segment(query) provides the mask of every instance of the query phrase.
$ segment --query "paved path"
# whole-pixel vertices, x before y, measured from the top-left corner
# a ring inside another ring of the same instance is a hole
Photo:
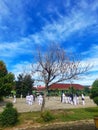
[[[85,105],[82,105],[81,97],[79,98],[80,104],[75,106],[76,105],[74,105],[63,103],[60,102],[60,97],[50,97],[48,101],[48,98],[46,98],[46,103],[45,108],[48,109],[52,109],[50,110],[57,109],[65,109],[74,108],[78,108],[93,107],[97,105],[95,104],[94,103],[89,97],[85,97]],[[42,106],[38,105],[37,99],[33,104],[34,105],[29,106],[31,105],[26,104],[25,98],[22,99],[18,98],[17,97],[17,101],[14,105],[15,108],[17,108],[18,112],[23,112],[36,111],[40,111],[41,107]],[[4,104],[0,104],[0,113],[2,111],[5,106]],[[8,98],[10,99],[5,99],[5,101],[9,101],[13,102],[13,98]]]

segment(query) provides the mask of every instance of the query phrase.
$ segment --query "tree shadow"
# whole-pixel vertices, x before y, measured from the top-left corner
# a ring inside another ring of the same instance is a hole
[[[0,101],[0,107],[2,107],[6,106],[7,103],[11,101],[7,101],[3,100],[5,101]]]
[[[93,108],[89,107],[91,108],[85,108],[85,111],[92,112],[96,112],[94,113],[98,112],[98,107],[91,107]]]

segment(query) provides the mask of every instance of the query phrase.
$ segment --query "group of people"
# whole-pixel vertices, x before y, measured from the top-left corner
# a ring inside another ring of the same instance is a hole
[[[79,100],[79,96],[76,94],[68,94],[62,93],[61,98],[61,102],[64,103],[68,103],[74,105],[78,105],[80,101]],[[83,94],[81,96],[82,104],[85,105],[85,98]]]
[[[68,94],[62,93],[61,96],[61,102],[63,103],[67,103],[65,104],[69,103],[67,104],[78,105],[80,103],[80,99],[78,95],[76,94]],[[30,96],[29,93],[26,97],[26,103],[29,105],[33,105],[33,104],[35,101],[35,95],[31,94]],[[43,99],[43,97],[40,93],[36,98],[37,101],[39,105],[42,105]],[[85,105],[85,97],[82,93],[81,97],[82,105]],[[14,95],[14,98],[13,103],[16,103],[16,95]],[[22,98],[22,97],[21,96],[21,98]]]
[[[33,95],[27,95],[26,98],[26,103],[30,105],[32,105],[35,101],[35,96]],[[38,104],[41,105],[42,105],[43,99],[43,97],[40,93],[37,97]]]

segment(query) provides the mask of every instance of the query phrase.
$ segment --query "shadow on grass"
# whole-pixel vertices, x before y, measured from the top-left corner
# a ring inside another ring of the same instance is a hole
[[[10,101],[0,101],[0,107],[6,106],[6,104]]]
[[[94,107],[90,108],[85,108],[85,111],[97,113],[96,112],[98,113],[98,107]]]

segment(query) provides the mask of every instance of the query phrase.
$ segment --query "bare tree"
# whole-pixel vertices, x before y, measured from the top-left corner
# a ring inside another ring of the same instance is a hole
[[[33,63],[32,65],[33,69],[32,67],[32,73],[37,73],[38,75],[36,80],[44,83],[45,85],[45,90],[43,98],[43,102],[41,108],[41,112],[43,112],[45,107],[45,101],[46,93],[50,86],[55,83],[62,82],[68,80],[77,79],[80,75],[85,74],[86,74],[91,67],[89,64],[85,64],[85,66],[76,56],[72,55],[67,55],[64,49],[63,49],[59,47],[55,44],[51,44],[48,48],[46,52],[42,53],[41,50],[38,51],[36,59],[37,59],[37,63],[36,66],[33,66]]]

